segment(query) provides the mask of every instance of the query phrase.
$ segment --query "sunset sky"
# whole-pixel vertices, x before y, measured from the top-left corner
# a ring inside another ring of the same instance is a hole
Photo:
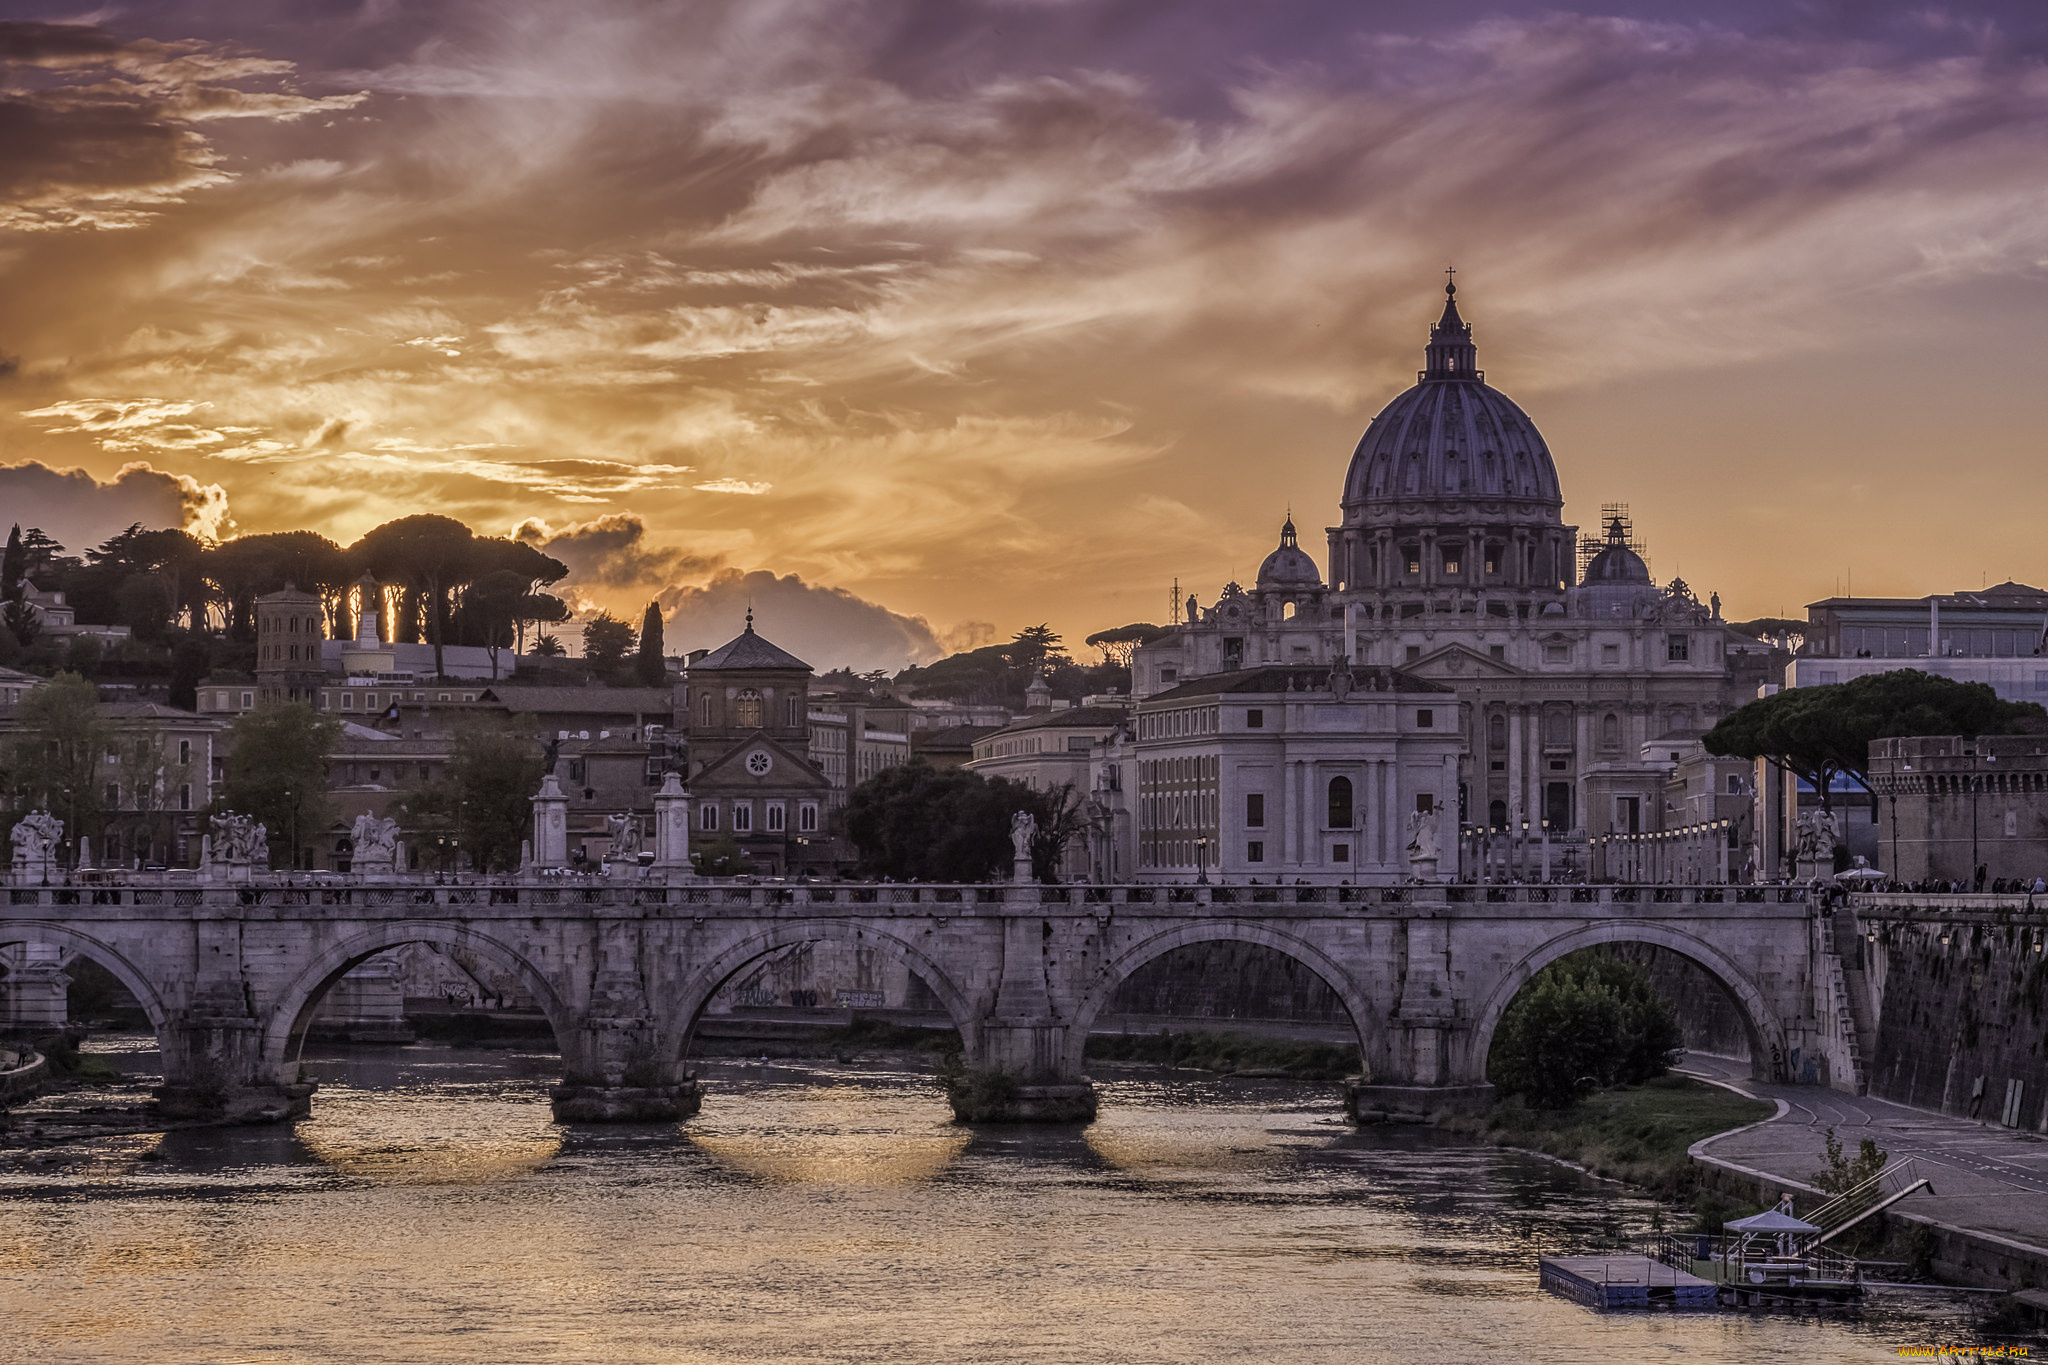
[[[1450,262],[1490,380],[1529,410],[1558,458],[1570,520],[1592,529],[1603,501],[1629,501],[1655,573],[1720,592],[1732,616],[1790,613],[1838,590],[1910,596],[2013,578],[2048,585],[2048,6],[1830,3],[1530,5],[1007,0],[1003,3],[213,0],[72,7],[11,0],[0,53],[0,511],[81,548],[136,518],[220,535],[310,526],[344,543],[391,517],[438,510],[499,536],[523,528],[571,565],[576,599],[634,613],[652,597],[681,612],[672,648],[718,644],[754,601],[765,632],[824,666],[896,667],[1046,620],[1069,636],[1166,613],[1170,581],[1209,600],[1228,578],[1250,579],[1290,505],[1320,561],[1350,451],[1371,415],[1412,380]]]

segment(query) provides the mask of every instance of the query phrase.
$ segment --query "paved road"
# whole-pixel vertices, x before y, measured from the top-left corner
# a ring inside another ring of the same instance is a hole
[[[1863,1138],[1870,1137],[1897,1162],[1911,1156],[1916,1163],[1915,1175],[1931,1179],[1933,1190],[1914,1194],[1896,1208],[1948,1223],[2048,1249],[2048,1141],[2036,1134],[1816,1087],[1757,1083],[1748,1079],[1748,1063],[1691,1052],[1679,1070],[1732,1084],[1761,1098],[1783,1100],[1789,1107],[1784,1117],[1732,1135],[1710,1140],[1705,1149],[1713,1157],[1810,1184],[1814,1173],[1825,1166],[1824,1135],[1829,1126],[1852,1156]]]

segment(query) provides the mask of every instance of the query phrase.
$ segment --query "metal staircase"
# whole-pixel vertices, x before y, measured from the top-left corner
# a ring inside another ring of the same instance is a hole
[[[1837,973],[1838,1022],[1849,1042],[1854,1073],[1854,1094],[1869,1094],[1869,1071],[1876,1057],[1877,1029],[1872,1010],[1868,976],[1863,957],[1863,941],[1854,913],[1845,906],[1836,911],[1831,920],[1833,953],[1830,970]]]

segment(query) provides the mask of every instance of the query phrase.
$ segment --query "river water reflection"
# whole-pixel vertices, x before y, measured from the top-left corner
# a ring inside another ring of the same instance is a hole
[[[725,1361],[1402,1362],[1448,1360],[1766,1362],[1896,1360],[1900,1346],[1978,1339],[1954,1303],[1887,1301],[1851,1324],[1742,1316],[1597,1316],[1537,1291],[1534,1256],[1648,1228],[1655,1204],[1539,1159],[1451,1143],[1419,1130],[1354,1132],[1320,1088],[1131,1070],[1099,1076],[1103,1118],[1087,1128],[961,1129],[918,1073],[887,1066],[704,1061],[705,1112],[680,1128],[560,1129],[548,1120],[552,1056],[425,1047],[332,1050],[307,1062],[321,1083],[313,1118],[292,1129],[190,1130],[0,1152],[0,1358],[40,1361],[665,1362]],[[139,1042],[125,1061],[134,1071],[151,1060]]]

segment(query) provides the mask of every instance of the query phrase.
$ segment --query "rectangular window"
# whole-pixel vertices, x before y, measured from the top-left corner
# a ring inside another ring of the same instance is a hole
[[[1246,846],[1246,861],[1250,863],[1262,863],[1264,859],[1264,843],[1260,841],[1249,841]]]
[[[732,814],[732,829],[735,834],[750,833],[752,828],[751,819],[752,813],[751,802],[735,802]]]
[[[1417,645],[1409,645],[1405,647],[1405,661],[1410,663],[1418,661],[1421,655],[1421,647]]]
[[[1498,661],[1505,661],[1506,649],[1505,645],[1493,645],[1489,647],[1490,657]]]
[[[799,832],[806,833],[816,832],[818,825],[818,808],[816,803],[800,803],[798,815],[798,824]]]
[[[1429,814],[1434,811],[1434,798],[1432,793],[1418,793],[1415,798],[1415,810],[1419,813]]]
[[[765,807],[765,826],[768,832],[782,833],[786,827],[786,808],[783,802],[768,802]]]
[[[1246,728],[1251,729],[1263,728],[1263,710],[1258,708],[1247,709],[1246,716]],[[2048,691],[2048,681],[2044,681],[2044,685],[2038,686],[2037,690]],[[2048,672],[2040,675],[2043,680],[2048,680]]]
[[[1544,646],[1544,657],[1546,662],[1557,663],[1569,662],[1570,656],[1570,647],[1566,645],[1558,645],[1554,644]]]
[[[180,765],[190,764],[192,746],[190,740],[180,740],[178,747],[178,761]]]
[[[119,790],[117,784],[110,783],[105,785],[103,797],[103,804],[109,808],[119,808]]]
[[[379,695],[373,692],[367,694],[364,699],[364,705],[365,709],[375,709],[379,703]],[[566,737],[566,731],[563,736]]]
[[[715,831],[719,829],[718,807],[708,802],[700,807],[699,818],[701,831]]]
[[[1835,671],[1818,671],[1816,675],[1816,684],[1821,685],[1836,685],[1839,681],[1839,673]]]
[[[340,703],[340,709],[354,709],[355,701],[354,694],[345,691],[341,694]]]
[[[1350,845],[1346,843],[1337,843],[1332,846],[1332,858],[1335,863],[1348,863],[1350,859]]]
[[[1248,828],[1263,828],[1265,823],[1265,801],[1263,793],[1251,793],[1246,795],[1245,821]]]
[[[1687,661],[1689,657],[1689,636],[1681,633],[1675,633],[1667,636],[1667,661]]]
[[[1421,709],[1416,712],[1416,722],[1417,728],[1433,728],[1433,709]]]
[[[1743,788],[1743,780],[1739,774],[1728,774],[1726,779],[1727,793],[1731,795],[1741,795]]]
[[[1171,667],[1162,667],[1159,672],[1160,681],[1163,685],[1175,683],[1177,679],[1177,668]]]
[[[179,808],[181,812],[189,812],[192,808],[192,789],[190,783],[179,786]]]
[[[1620,648],[1618,644],[1602,644],[1601,649],[1601,663],[1606,664],[1618,664],[1620,660]]]

